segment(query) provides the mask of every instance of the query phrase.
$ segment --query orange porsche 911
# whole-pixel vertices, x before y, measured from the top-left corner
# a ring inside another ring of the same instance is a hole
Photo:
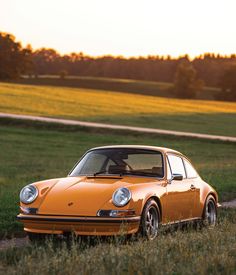
[[[150,240],[155,238],[161,225],[200,220],[206,224],[212,226],[216,223],[218,200],[218,196],[216,192],[210,185],[203,181],[192,165],[189,159],[179,152],[168,148],[145,146],[106,146],[92,149],[85,153],[67,177],[41,181],[25,186],[20,193],[20,208],[21,212],[17,217],[24,225],[24,229],[28,234],[31,240],[47,234],[65,235],[71,233],[78,235],[103,236],[138,233]]]

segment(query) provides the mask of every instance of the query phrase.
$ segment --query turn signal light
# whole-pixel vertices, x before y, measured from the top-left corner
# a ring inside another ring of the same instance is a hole
[[[129,210],[99,210],[97,214],[97,216],[104,217],[126,217],[135,216],[135,210],[131,210],[133,209]]]

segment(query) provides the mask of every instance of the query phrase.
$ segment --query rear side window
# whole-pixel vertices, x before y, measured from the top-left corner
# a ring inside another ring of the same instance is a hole
[[[198,174],[192,165],[185,159],[184,158],[184,163],[186,170],[187,174],[187,178],[194,178],[198,177]]]
[[[171,167],[172,174],[179,174],[183,175],[183,178],[187,178],[186,177],[185,169],[183,163],[182,158],[174,155],[168,155],[169,162]]]

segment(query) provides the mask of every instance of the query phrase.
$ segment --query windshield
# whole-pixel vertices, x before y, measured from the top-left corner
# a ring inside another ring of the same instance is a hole
[[[115,174],[122,175],[134,175],[149,176],[158,177],[162,178],[164,176],[163,161],[162,155],[160,152],[156,151],[140,149],[120,148],[114,148],[112,149],[98,149],[90,151],[83,157],[70,174],[70,176],[91,175],[95,176],[100,174],[111,175]]]

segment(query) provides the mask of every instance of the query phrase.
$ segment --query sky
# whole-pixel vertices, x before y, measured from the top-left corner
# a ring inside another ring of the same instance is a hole
[[[21,41],[23,45],[31,44],[34,49],[42,47],[53,48],[63,54],[73,52],[83,52],[90,55],[97,56],[108,54],[128,56],[165,55],[177,56],[187,54],[192,57],[207,52],[226,54],[236,53],[236,0],[0,0],[0,31],[14,34],[17,41]]]

